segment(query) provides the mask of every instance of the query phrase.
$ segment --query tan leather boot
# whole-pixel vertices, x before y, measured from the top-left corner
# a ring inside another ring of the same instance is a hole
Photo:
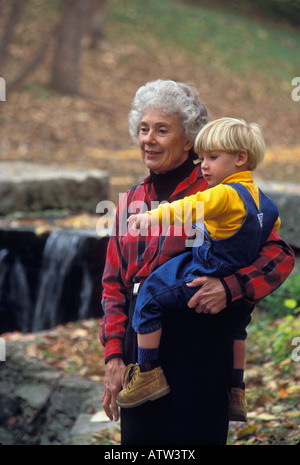
[[[236,387],[231,388],[229,407],[229,421],[234,421],[247,422],[247,405],[245,397],[245,390],[244,388]]]
[[[167,383],[165,376],[161,367],[156,367],[149,371],[141,372],[139,364],[131,364],[126,368],[125,375],[125,384],[127,381],[127,387],[120,392],[117,397],[117,404],[123,408],[129,408],[138,406],[148,401],[157,399],[165,395],[170,392],[170,387]]]

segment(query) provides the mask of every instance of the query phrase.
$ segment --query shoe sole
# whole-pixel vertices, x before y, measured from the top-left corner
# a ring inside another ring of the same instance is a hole
[[[117,398],[116,402],[119,407],[126,408],[130,408],[139,406],[148,401],[153,401],[158,399],[166,395],[171,391],[170,386],[167,386],[155,392],[151,394],[150,394],[142,399],[129,403],[124,403],[120,402]]]

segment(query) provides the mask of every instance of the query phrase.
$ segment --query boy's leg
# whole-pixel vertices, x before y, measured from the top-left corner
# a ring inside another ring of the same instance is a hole
[[[138,342],[138,346],[145,348],[154,349],[158,348],[160,343],[161,335],[162,331],[161,328],[155,331],[143,334],[138,334],[137,338]]]
[[[161,334],[161,324],[162,316],[166,315],[177,308],[185,308],[188,301],[197,289],[187,288],[184,281],[184,276],[192,262],[192,255],[189,251],[167,262],[151,274],[141,287],[137,298],[132,322],[132,326],[138,334],[138,366],[128,368],[127,386],[119,394],[117,398],[118,405],[124,408],[129,408],[138,406],[149,400],[154,400],[168,393],[170,389],[158,360],[158,351]]]
[[[120,407],[127,408],[137,407],[148,401],[158,399],[169,393],[170,388],[167,382],[163,371],[159,364],[158,355],[161,332],[161,328],[155,331],[145,334],[138,334],[137,338],[138,342],[138,364],[131,364],[126,367],[125,378],[126,387],[117,395],[117,403]]]
[[[153,332],[144,334],[137,334],[138,348],[138,363],[141,367],[141,371],[148,371],[154,367],[159,365],[158,360],[158,354],[161,335],[161,328]]]
[[[244,371],[245,363],[246,345],[245,340],[237,340],[237,338],[234,342],[234,358],[232,378],[232,383],[230,400],[229,409],[229,419],[232,421],[238,421],[247,422],[247,414],[246,409],[247,409],[245,397]]]
[[[164,445],[169,444],[168,429],[169,396],[165,396],[153,402],[148,402],[135,408],[121,408],[121,445]],[[132,364],[136,364],[138,360],[137,355],[137,335],[132,326],[132,320],[136,299],[136,295],[131,300],[128,312],[128,325],[126,331],[124,342],[124,361],[126,365]],[[159,417],[159,423],[157,420]]]
[[[168,261],[152,273],[143,284],[138,295],[133,320],[133,327],[137,333],[144,333],[150,330],[153,331],[161,326],[161,318],[175,311],[179,308],[182,309],[186,308],[187,304],[190,299],[199,288],[187,288],[185,281],[185,277],[192,262],[192,253],[186,252]]]
[[[131,408],[140,406],[148,401],[152,401],[161,398],[170,392],[170,388],[165,377],[163,370],[159,365],[143,371],[141,368],[146,365],[141,366],[138,364],[131,364],[126,367],[125,378],[126,387],[121,391],[119,393],[117,397],[117,404],[123,408]]]
[[[245,340],[235,340],[234,343],[234,364],[233,371],[232,386],[235,387],[239,387],[244,381],[245,360],[246,352],[246,345]]]

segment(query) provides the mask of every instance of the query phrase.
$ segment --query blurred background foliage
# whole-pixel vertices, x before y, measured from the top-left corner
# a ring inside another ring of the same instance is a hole
[[[226,7],[228,7],[239,10],[251,15],[268,17],[278,21],[285,21],[293,25],[298,26],[300,25],[300,4],[298,0],[229,0],[225,2],[220,0],[215,0],[213,4],[222,7],[226,2]],[[211,5],[212,3],[204,0],[181,0],[187,3],[191,3],[201,5]]]
[[[7,81],[7,100],[0,113],[1,132],[0,160],[14,159],[44,163],[53,162],[106,169],[110,172],[114,193],[123,192],[145,174],[144,165],[136,163],[139,158],[128,132],[127,116],[135,90],[149,80],[160,78],[194,82],[213,119],[226,115],[258,122],[263,127],[268,148],[264,165],[256,173],[264,179],[300,183],[299,115],[300,103],[292,100],[292,80],[299,75],[300,30],[298,25],[289,23],[284,14],[276,16],[262,12],[261,6],[270,2],[249,2],[194,0],[152,0],[146,5],[139,0],[9,0],[0,3],[0,74]]]
[[[299,35],[297,30],[287,29],[282,25],[278,28],[269,18],[263,22],[254,21],[252,17],[244,14],[239,2],[231,7],[229,2],[222,6],[222,2],[217,2],[187,1],[175,2],[171,0],[158,1],[154,0],[145,7],[139,0],[132,0],[128,2],[121,2],[117,0],[110,0],[107,12],[107,20],[110,26],[107,32],[115,35],[118,29],[119,36],[133,37],[150,50],[164,43],[177,49],[197,55],[199,62],[211,66],[211,68],[220,72],[249,72],[250,76],[257,75],[268,75],[270,79],[289,79],[299,71]]]
[[[261,2],[190,0],[152,0],[146,5],[139,0],[9,0],[0,3],[0,75],[6,79],[8,97],[0,115],[2,143],[0,147],[0,160],[20,159],[27,161],[69,163],[106,169],[111,171],[116,192],[123,192],[145,174],[142,164],[131,163],[140,157],[133,149],[128,131],[127,116],[136,89],[147,81],[158,78],[191,81],[196,85],[213,118],[227,115],[257,122],[263,127],[268,148],[265,164],[256,173],[265,179],[286,182],[300,182],[299,115],[300,104],[292,100],[293,80],[299,73],[300,30],[295,21],[291,23],[283,12],[274,17],[273,5],[267,13],[261,13],[265,6],[277,3],[294,6],[293,19],[297,18],[298,2],[271,0]],[[119,154],[120,149],[128,153]]]

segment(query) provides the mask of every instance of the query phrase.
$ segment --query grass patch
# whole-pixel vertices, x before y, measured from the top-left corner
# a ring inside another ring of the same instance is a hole
[[[299,60],[300,36],[298,32],[292,28],[286,27],[277,27],[271,22],[258,22],[236,11],[228,9],[225,13],[198,6],[186,4],[171,0],[152,0],[147,6],[147,10],[141,0],[130,0],[123,2],[112,0],[109,4],[106,19],[106,28],[109,36],[120,41],[120,37],[129,38],[140,46],[150,49],[165,45],[188,53],[197,54],[200,63],[208,65],[221,72],[250,73],[250,76],[259,75],[277,80],[288,81],[290,86],[291,79],[299,74]]]

